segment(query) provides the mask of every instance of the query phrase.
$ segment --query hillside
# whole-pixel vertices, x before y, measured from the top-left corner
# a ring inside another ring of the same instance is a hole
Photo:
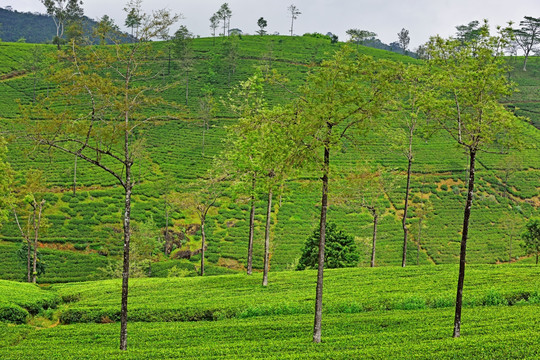
[[[41,44],[50,43],[56,35],[56,27],[52,18],[45,14],[22,12],[0,8],[0,40],[7,42],[14,42],[24,40],[23,42]],[[83,21],[86,34],[91,34],[90,29],[97,24],[94,20],[84,17]]]
[[[216,100],[225,99],[232,86],[252,75],[256,67],[276,70],[290,78],[289,87],[294,89],[301,85],[310,69],[340,47],[323,37],[245,36],[234,40],[239,48],[235,71],[225,64],[225,44],[221,39],[203,38],[194,40],[195,61],[189,91],[186,119],[165,122],[145,132],[147,157],[134,171],[138,183],[134,191],[133,219],[139,224],[152,218],[160,235],[165,225],[164,196],[166,179],[174,179],[173,187],[191,181],[204,173],[221,149],[226,126],[235,122],[233,114],[221,103],[206,135],[206,150],[202,155],[202,128],[198,119],[198,100],[208,88],[213,89]],[[105,276],[101,271],[120,249],[119,237],[122,195],[113,178],[98,172],[79,161],[77,169],[78,187],[76,195],[72,195],[73,158],[58,154],[51,158],[47,152],[31,152],[25,141],[14,141],[9,148],[9,160],[17,171],[40,167],[51,189],[46,195],[48,207],[45,212],[49,227],[42,237],[43,251],[50,264],[45,275],[38,281],[46,283],[96,279]],[[537,149],[529,148],[520,153],[518,168],[509,175],[507,190],[503,187],[507,158],[491,154],[479,155],[478,194],[473,210],[468,257],[469,262],[479,264],[521,261],[528,262],[520,243],[518,226],[511,236],[504,219],[514,216],[524,219],[537,212],[539,204],[540,156]],[[443,133],[438,133],[428,141],[417,140],[412,183],[413,202],[428,198],[434,211],[424,224],[420,244],[414,234],[408,250],[410,264],[453,264],[458,261],[459,239],[465,195],[466,158]],[[394,185],[386,193],[386,211],[380,222],[377,265],[397,265],[401,260],[402,235],[399,215],[403,208],[406,159],[386,150],[387,139],[383,134],[369,133],[362,144],[345,143],[336,159],[335,170],[342,173],[355,168],[364,161],[384,167]],[[276,201],[273,223],[271,271],[292,268],[300,255],[301,246],[317,224],[319,189],[317,174],[307,173],[302,177],[289,180]],[[247,250],[248,205],[239,201],[230,190],[220,201],[220,207],[210,214],[207,228],[208,246],[207,257],[216,274],[244,269]],[[0,43],[0,119],[2,126],[16,132],[24,131],[17,119],[19,112],[17,102],[26,103],[33,101],[34,93],[44,94],[51,89],[43,76],[24,70],[34,47],[30,45]],[[335,204],[330,207],[329,219],[354,236],[363,253],[360,265],[367,265],[372,218],[365,212]],[[535,58],[530,60],[527,73],[516,70],[509,75],[521,88],[508,102],[538,125],[540,117],[536,111],[538,91],[535,78],[540,69],[540,62]],[[14,221],[10,221],[0,231],[3,261],[0,265],[0,278],[20,280],[25,272],[15,254],[19,246],[20,237]],[[164,69],[162,81],[177,85],[165,94],[166,98],[181,104],[185,102],[185,80],[174,61],[169,64],[167,43],[155,43],[156,50],[164,49],[163,60],[151,66]],[[260,196],[256,212],[255,269],[262,267],[265,196]],[[174,260],[165,259],[155,264],[152,276],[166,276],[168,267],[179,266],[194,274],[199,256],[190,259]],[[176,211],[172,215],[174,232],[181,235],[186,228],[197,229],[194,213]],[[359,46],[359,51],[375,57],[407,62],[418,62],[410,57]],[[285,103],[290,99],[290,93],[277,85],[266,89],[269,104]],[[188,231],[182,249],[200,249],[200,232]],[[540,144],[540,131],[527,124],[527,145]],[[42,51],[54,53],[54,47],[41,46]]]
[[[244,358],[347,359],[353,358],[432,359],[482,359],[493,358],[520,359],[537,358],[540,340],[537,332],[540,295],[539,270],[537,266],[509,265],[474,265],[469,267],[464,293],[463,330],[461,339],[450,338],[457,266],[336,269],[325,270],[325,313],[323,317],[323,341],[320,345],[311,343],[312,316],[316,271],[282,272],[271,275],[268,288],[260,286],[261,274],[250,276],[244,274],[201,278],[135,279],[131,282],[129,338],[128,351],[121,356],[130,359],[163,358]],[[27,324],[15,326],[0,322],[0,358],[5,359],[33,358],[45,359],[113,358],[121,355],[117,345],[120,280],[55,285],[42,289],[34,285],[0,281],[0,314],[8,306],[27,313]]]

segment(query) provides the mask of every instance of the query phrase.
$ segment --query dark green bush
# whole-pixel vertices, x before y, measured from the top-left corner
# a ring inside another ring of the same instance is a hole
[[[0,321],[18,324],[22,324],[26,323],[27,318],[29,315],[28,311],[14,304],[4,304],[0,303]]]
[[[332,268],[353,267],[357,265],[359,260],[359,255],[357,247],[352,236],[348,235],[337,229],[335,223],[328,223],[326,227],[325,260],[325,268]],[[307,240],[302,250],[302,254],[296,269],[301,270],[308,268],[318,268],[318,262],[319,240],[320,233],[319,229],[315,229],[313,233]]]

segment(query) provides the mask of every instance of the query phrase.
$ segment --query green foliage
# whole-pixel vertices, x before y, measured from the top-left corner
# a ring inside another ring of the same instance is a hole
[[[0,321],[18,324],[25,324],[29,315],[28,311],[14,304],[7,304],[0,302]]]
[[[335,223],[328,223],[326,227],[325,262],[325,268],[332,268],[353,267],[357,266],[359,259],[358,249],[352,236],[346,234],[342,231],[337,229]],[[296,268],[298,270],[303,270],[307,268],[318,269],[319,234],[319,230],[315,229],[312,235],[306,241],[302,250],[302,255]]]
[[[528,220],[526,226],[526,230],[523,232],[522,237],[524,241],[524,246],[526,249],[527,253],[531,254],[535,254],[538,264],[538,257],[540,254],[540,218],[535,217]]]
[[[36,270],[36,276],[40,276],[46,273],[47,265],[43,260],[42,253],[38,249],[37,253]],[[28,250],[28,246],[27,242],[23,242],[17,251],[17,256],[19,260],[22,265],[26,266],[27,262]],[[33,256],[33,250],[31,249],[32,253],[30,262],[33,262],[34,257]]]

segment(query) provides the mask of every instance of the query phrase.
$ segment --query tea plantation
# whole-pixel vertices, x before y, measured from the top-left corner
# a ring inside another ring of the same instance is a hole
[[[462,359],[534,359],[540,355],[540,339],[537,332],[540,297],[540,271],[537,266],[513,265],[473,265],[469,267],[464,294],[463,326],[461,339],[451,339],[456,266],[356,268],[325,270],[325,303],[323,319],[323,341],[320,345],[311,343],[314,297],[315,271],[277,272],[271,276],[268,288],[260,286],[261,275],[233,275],[206,277],[166,279],[134,279],[131,284],[129,338],[128,352],[117,351],[119,326],[117,319],[119,304],[120,282],[115,280],[54,285],[41,289],[34,285],[0,280],[0,315],[7,306],[21,309],[35,315],[27,316],[28,324],[16,325],[0,322],[0,358],[5,359],[52,359],[119,358],[140,359],[163,358],[244,358],[345,359],[349,358],[398,359]]]
[[[226,105],[229,90],[260,68],[276,70],[291,80],[285,86],[294,92],[303,82],[307,73],[323,59],[329,57],[340,45],[321,37],[244,36],[233,40],[239,52],[234,72],[226,65],[225,54],[226,42],[209,38],[193,39],[195,58],[184,119],[162,122],[141,134],[145,140],[145,156],[134,167],[135,180],[132,216],[136,226],[152,219],[155,224],[155,235],[162,238],[165,225],[164,195],[195,179],[206,171],[222,149],[227,126],[235,123],[235,116]],[[17,179],[22,185],[25,169],[36,168],[43,170],[47,186],[45,215],[47,226],[41,235],[42,253],[47,266],[46,273],[38,278],[39,283],[59,283],[107,278],[105,268],[115,262],[121,249],[121,224],[122,192],[112,177],[93,168],[81,161],[77,165],[77,193],[72,193],[73,157],[36,150],[18,136],[9,145],[9,161],[18,172]],[[530,116],[530,123],[524,123],[525,149],[505,155],[480,154],[475,203],[472,212],[468,259],[472,264],[490,264],[508,262],[531,262],[521,246],[520,233],[525,220],[538,212],[540,181],[540,156],[536,145],[540,143],[536,105],[538,94],[536,75],[540,70],[540,62],[533,57],[526,73],[517,68],[508,76],[518,83],[520,91],[508,100],[508,106],[516,107],[518,114]],[[411,233],[407,259],[409,264],[457,264],[463,207],[466,196],[466,156],[442,133],[436,133],[428,140],[416,138],[412,182],[412,203],[428,202],[432,210],[423,221],[422,235]],[[344,174],[364,163],[382,167],[390,184],[384,196],[385,208],[380,220],[378,233],[377,266],[396,265],[401,261],[402,233],[400,219],[404,205],[406,159],[388,148],[387,135],[368,131],[359,143],[346,142],[336,155],[333,170],[337,174]],[[318,224],[319,173],[305,171],[289,179],[277,195],[272,220],[271,271],[292,269],[300,255],[302,244]],[[248,236],[249,206],[230,189],[219,200],[219,206],[210,213],[207,222],[207,248],[208,275],[243,271],[246,264]],[[0,43],[0,126],[17,134],[24,133],[18,105],[33,102],[33,94],[46,94],[53,89],[43,73],[34,74],[27,69],[35,45]],[[360,266],[368,265],[372,220],[365,210],[333,203],[331,193],[329,219],[355,238],[362,252]],[[15,255],[22,239],[14,221],[10,219],[0,230],[0,279],[23,280],[25,264]],[[163,50],[163,61],[147,64],[154,69],[162,69],[163,77],[152,80],[176,84],[163,95],[169,100],[185,106],[185,80],[175,60],[168,64],[168,43],[155,42],[156,51]],[[171,213],[170,226],[175,233],[185,236],[181,250],[200,249],[200,232],[185,229],[197,229],[198,221],[192,212],[176,210]],[[151,277],[165,277],[171,267],[183,268],[193,277],[200,256],[194,255],[190,260],[155,256]],[[219,108],[206,133],[204,156],[202,146],[203,130],[198,109],[198,100],[211,87]],[[261,193],[257,203],[254,254],[254,269],[262,269],[265,198]],[[286,103],[294,95],[276,83],[265,90],[268,104]],[[398,61],[420,63],[417,59],[379,50],[359,46],[359,51],[375,57]],[[54,54],[55,46],[37,45],[43,54]],[[413,228],[419,222],[414,209],[410,209],[410,223]],[[519,218],[511,232],[507,218]],[[511,157],[519,158],[512,170],[507,165]],[[510,64],[520,64],[520,58],[508,60]]]

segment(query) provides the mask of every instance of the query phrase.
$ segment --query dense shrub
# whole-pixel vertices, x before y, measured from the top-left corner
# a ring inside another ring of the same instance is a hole
[[[357,247],[352,236],[348,235],[337,229],[335,223],[328,223],[326,227],[325,260],[325,268],[332,268],[353,267],[357,265],[359,260],[359,255]],[[307,268],[318,268],[318,262],[319,240],[320,232],[317,228],[307,240],[302,250],[302,255],[297,266],[297,270],[303,270]]]
[[[0,303],[0,321],[8,322],[18,324],[22,324],[26,323],[26,320],[29,315],[28,311],[14,304],[10,304]]]

